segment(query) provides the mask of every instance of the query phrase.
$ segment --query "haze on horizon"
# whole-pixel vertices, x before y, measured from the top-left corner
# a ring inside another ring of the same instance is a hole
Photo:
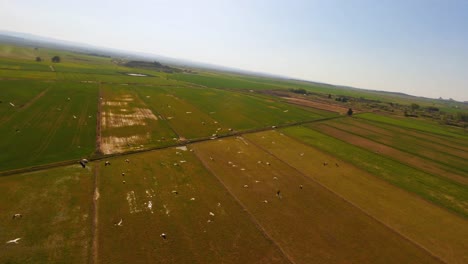
[[[179,1],[161,0],[125,1],[121,0],[107,1],[71,1],[45,0],[41,1],[11,0],[0,0],[0,30],[15,31],[112,48],[151,53],[170,57],[292,77],[308,80],[363,88],[407,93],[420,96],[468,101],[468,15],[468,1],[439,1],[435,0],[391,1],[296,1],[241,0],[233,1]]]

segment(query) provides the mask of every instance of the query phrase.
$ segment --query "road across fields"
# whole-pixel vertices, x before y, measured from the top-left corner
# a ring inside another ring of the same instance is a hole
[[[183,146],[187,144],[196,143],[212,140],[212,137],[205,137],[201,138],[193,139],[183,141],[177,144],[172,145],[168,146],[152,147],[144,149],[139,150],[135,150],[118,153],[103,155],[97,155],[89,157],[88,156],[88,160],[93,161],[97,161],[109,158],[147,152],[164,149],[180,146]],[[329,120],[334,119],[343,118],[346,116],[334,116],[325,118],[306,121],[303,121],[287,124],[261,128],[233,132],[225,135],[220,135],[215,138],[226,138],[238,136],[245,134],[248,134],[266,131],[282,128],[297,126],[301,125]],[[12,170],[4,171],[0,172],[0,176],[6,176],[29,172],[39,171],[54,168],[76,164],[78,164],[78,160],[69,160],[60,162],[46,164],[24,168]]]

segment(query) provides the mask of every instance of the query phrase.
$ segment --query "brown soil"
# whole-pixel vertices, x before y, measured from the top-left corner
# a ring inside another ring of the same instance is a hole
[[[439,160],[443,160],[445,164],[453,164],[450,162],[456,162],[460,163],[468,161],[468,152],[467,152],[437,143],[435,143],[431,140],[426,140],[410,135],[403,130],[400,132],[394,132],[390,130],[381,129],[374,126],[363,123],[355,119],[351,120],[349,119],[344,122],[330,122],[329,124],[337,128],[355,133],[359,135],[367,137],[386,145],[395,146],[395,142],[399,142],[401,147],[405,144],[408,144],[420,146],[419,154],[436,161]]]
[[[110,110],[106,111],[102,116],[102,123],[104,128],[110,128],[130,126],[139,126],[137,125],[143,126],[147,125],[146,120],[148,119],[153,120],[157,120],[157,117],[153,114],[151,110],[146,108],[132,108],[133,114],[127,114],[115,113]],[[122,108],[118,111],[122,112]]]
[[[328,111],[335,112],[342,114],[345,114],[348,110],[348,109],[342,106],[334,104],[324,103],[325,102],[312,101],[300,98],[290,97],[280,97],[290,103],[302,106],[310,107]]]
[[[130,150],[139,149],[141,145],[146,144],[150,137],[149,133],[145,135],[135,135],[128,137],[116,137],[112,136],[108,137],[102,137],[101,142],[101,150],[104,154],[121,153]]]
[[[320,124],[316,126],[320,131],[334,137],[359,147],[376,152],[377,154],[381,154],[387,156],[400,162],[417,168],[428,173],[438,175],[442,177],[446,177],[463,184],[468,184],[468,179],[454,173],[444,170],[430,161],[390,147],[364,138],[345,132],[325,124]]]

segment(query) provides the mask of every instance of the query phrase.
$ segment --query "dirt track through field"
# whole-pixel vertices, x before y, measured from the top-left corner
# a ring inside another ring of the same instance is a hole
[[[21,111],[25,110],[26,109],[31,105],[37,101],[39,99],[45,95],[50,89],[50,87],[47,88],[37,95],[32,99],[22,106],[20,107]]]
[[[202,163],[206,170],[210,172],[213,176],[223,187],[230,195],[240,206],[248,215],[250,219],[254,224],[262,233],[265,237],[267,239],[273,243],[279,250],[288,261],[293,264],[295,263],[290,255],[286,253],[283,249],[260,224],[250,211],[247,208],[229,189],[223,181],[216,175],[199,155],[195,149],[194,153],[198,159]]]
[[[171,145],[167,146],[161,146],[153,147],[142,149],[131,150],[119,153],[107,154],[88,157],[88,160],[93,161],[97,161],[106,159],[112,157],[133,155],[139,153],[155,151],[179,146],[183,146],[187,144],[208,141],[212,140],[211,136],[205,138],[191,139]],[[248,134],[284,128],[296,126],[340,118],[342,118],[345,116],[335,116],[321,119],[297,122],[284,125],[279,125],[274,128],[270,127],[270,126],[262,128],[248,130],[235,132],[227,135],[221,135],[217,138],[229,138],[239,136],[244,134]],[[4,171],[0,171],[0,176],[10,176],[27,172],[41,171],[43,170],[77,164],[77,160],[68,160],[64,161],[39,165],[30,167]]]
[[[97,264],[98,262],[98,231],[99,221],[98,217],[99,209],[99,191],[98,187],[99,173],[99,164],[95,164],[94,169],[94,182],[93,184],[94,194],[92,198],[93,202],[93,207],[92,212],[93,216],[92,221],[92,251],[90,255],[90,261],[88,261],[92,264]]]
[[[97,108],[96,121],[96,148],[95,150],[96,154],[102,154],[101,149],[101,127],[102,103],[101,105],[102,92],[101,83],[99,86],[98,99],[97,104],[98,104]]]
[[[25,110],[39,99],[45,95],[50,89],[50,88],[51,87],[47,88],[37,95],[32,99],[23,105],[19,107],[19,111],[16,112],[10,115],[4,116],[6,117],[0,120],[0,125],[2,125],[6,123],[16,116],[19,113]]]

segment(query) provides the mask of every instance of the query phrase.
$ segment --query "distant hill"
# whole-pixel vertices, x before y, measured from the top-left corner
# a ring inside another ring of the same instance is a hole
[[[165,65],[164,65],[156,61],[152,62],[144,61],[130,61],[128,62],[123,64],[124,66],[134,68],[140,68],[154,70],[162,72],[170,73],[174,73],[183,72],[181,71],[183,70]]]

